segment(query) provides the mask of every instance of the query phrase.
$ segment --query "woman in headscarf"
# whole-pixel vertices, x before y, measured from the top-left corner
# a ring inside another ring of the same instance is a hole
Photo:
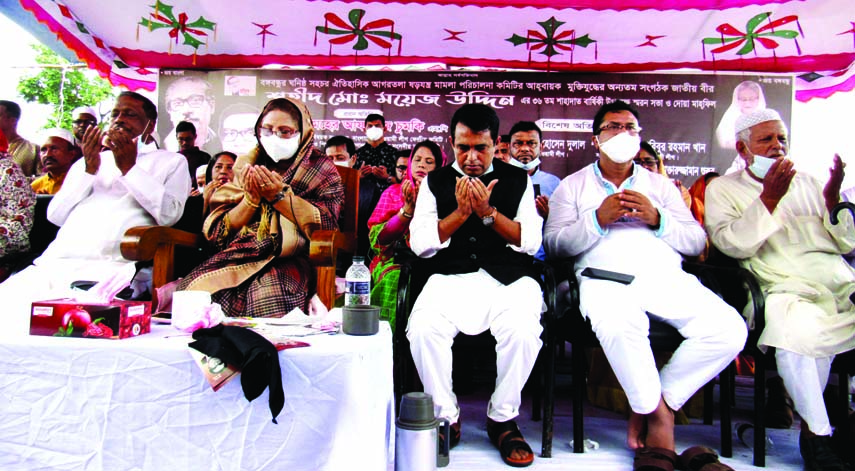
[[[234,179],[205,194],[206,218],[202,232],[218,253],[191,272],[179,285],[179,290],[200,290],[212,293],[212,299],[221,305],[227,316],[280,317],[296,307],[308,312],[309,301],[316,292],[315,274],[309,260],[309,239],[314,230],[336,230],[339,212],[344,200],[344,189],[335,166],[331,160],[313,146],[314,131],[308,110],[302,102],[288,98],[278,98],[267,103],[255,124],[256,147],[247,154],[239,157],[234,167]]]
[[[430,172],[444,164],[444,155],[437,144],[428,140],[417,143],[409,158],[402,182],[391,186],[384,191],[368,222],[370,243],[372,249],[376,254],[371,263],[372,280],[371,303],[382,307],[381,318],[388,320],[394,332],[398,284],[400,268],[394,261],[394,251],[398,241],[403,240],[409,247],[409,225],[412,219],[419,187],[425,176]]]

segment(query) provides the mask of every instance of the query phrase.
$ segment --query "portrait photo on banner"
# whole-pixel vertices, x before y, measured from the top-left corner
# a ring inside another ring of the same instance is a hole
[[[256,70],[161,70],[158,87],[158,132],[166,149],[176,146],[174,128],[180,121],[191,121],[197,129],[197,146],[212,154],[225,149],[242,155],[255,145],[254,126],[260,109],[271,99],[286,96],[304,101],[311,113],[315,128],[315,144],[322,148],[327,139],[340,134],[352,138],[358,147],[366,142],[364,118],[373,112],[385,116],[385,141],[403,151],[426,139],[435,142],[451,155],[449,122],[455,110],[466,103],[483,103],[495,108],[501,120],[500,134],[506,134],[517,121],[535,121],[542,131],[541,169],[563,178],[597,159],[592,142],[592,119],[600,105],[620,99],[629,103],[639,111],[643,137],[659,152],[669,176],[690,185],[700,176],[712,171],[722,174],[741,162],[735,151],[733,126],[738,115],[762,107],[776,108],[789,125],[793,98],[792,76],[753,74],[609,74],[445,71],[435,72],[383,71]]]

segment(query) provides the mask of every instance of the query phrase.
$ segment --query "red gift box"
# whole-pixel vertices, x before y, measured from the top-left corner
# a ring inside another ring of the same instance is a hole
[[[151,314],[151,302],[115,300],[109,303],[85,303],[69,298],[32,302],[30,335],[119,339],[137,336],[150,332]]]

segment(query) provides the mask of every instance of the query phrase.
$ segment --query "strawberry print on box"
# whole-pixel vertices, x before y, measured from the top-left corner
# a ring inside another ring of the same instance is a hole
[[[81,303],[72,299],[59,299],[36,302],[32,303],[30,335],[121,339],[136,336],[150,332],[151,313],[149,302],[115,300],[108,304],[93,304]]]

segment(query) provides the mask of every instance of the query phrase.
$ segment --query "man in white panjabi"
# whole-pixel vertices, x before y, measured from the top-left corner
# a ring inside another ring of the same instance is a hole
[[[452,386],[452,341],[459,332],[476,335],[489,329],[496,340],[496,386],[488,404],[487,433],[506,464],[516,467],[530,466],[535,457],[514,420],[519,413],[522,388],[530,374],[542,345],[540,317],[542,295],[532,257],[541,243],[542,220],[536,212],[533,185],[525,172],[494,158],[494,146],[498,137],[499,119],[494,109],[484,104],[467,104],[457,110],[451,120],[451,142],[456,161],[429,174],[421,185],[410,230],[412,251],[424,259],[425,271],[431,274],[415,303],[406,328],[414,362],[426,392],[432,395],[441,415],[452,423],[449,447],[460,441],[460,410]]]
[[[601,154],[597,161],[562,180],[549,202],[550,210],[544,233],[544,244],[549,257],[576,257],[575,270],[579,283],[581,313],[588,319],[620,384],[626,393],[632,411],[627,430],[627,446],[636,450],[635,465],[673,469],[677,460],[674,435],[674,413],[700,388],[726,367],[743,347],[747,333],[745,323],[736,311],[682,269],[682,255],[697,255],[705,247],[705,233],[689,212],[677,188],[667,177],[646,170],[632,161],[640,147],[640,129],[637,110],[619,100],[602,106],[594,118],[592,144]],[[657,369],[648,338],[649,316],[675,327],[686,338],[660,373]],[[628,284],[590,272],[589,268],[635,276]]]
[[[832,449],[830,435],[832,431],[822,397],[834,355],[855,348],[855,309],[849,297],[855,292],[855,272],[841,256],[855,248],[855,228],[852,217],[848,212],[841,213],[840,224],[830,224],[829,212],[839,201],[840,186],[843,179],[843,165],[839,156],[835,157],[828,182],[824,185],[815,178],[795,171],[791,160],[787,159],[787,129],[776,110],[764,109],[743,116],[736,122],[737,150],[746,163],[747,169],[714,180],[707,189],[705,223],[713,244],[726,255],[737,259],[758,278],[765,296],[766,326],[758,342],[761,349],[775,346],[778,371],[802,419],[802,431],[799,442],[806,469],[836,470],[847,469]]]
[[[130,263],[120,254],[120,242],[126,230],[131,227],[149,225],[172,225],[181,217],[191,186],[186,160],[182,155],[157,149],[150,137],[157,115],[155,106],[146,98],[134,92],[124,92],[119,95],[112,111],[110,127],[104,132],[94,125],[86,130],[82,144],[84,155],[70,169],[61,189],[53,198],[47,210],[48,219],[60,227],[56,238],[32,266],[14,275],[0,285],[0,297],[4,302],[10,327],[3,330],[9,335],[22,335],[27,330],[30,302],[73,295],[69,285],[76,280],[102,281]],[[107,148],[102,152],[102,142]]]

